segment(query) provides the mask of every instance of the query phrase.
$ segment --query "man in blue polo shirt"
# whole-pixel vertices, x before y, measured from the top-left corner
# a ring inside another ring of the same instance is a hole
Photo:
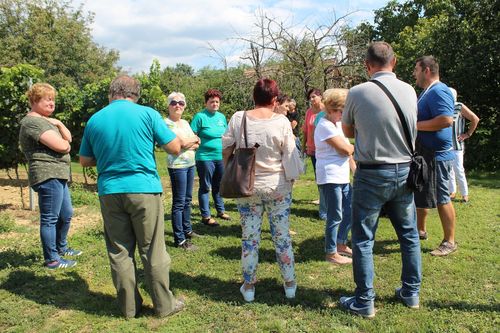
[[[450,197],[449,182],[450,174],[454,157],[452,138],[452,128],[454,108],[454,101],[453,96],[448,86],[439,81],[439,66],[435,58],[431,56],[425,56],[417,59],[413,74],[416,80],[416,84],[425,90],[420,94],[418,101],[417,140],[417,149],[425,156],[430,156],[428,163],[430,175],[430,180],[423,190],[415,193],[415,202],[417,209],[417,221],[420,238],[425,240],[427,236],[425,225],[428,209],[437,207],[443,229],[444,238],[438,248],[430,253],[435,256],[445,256],[457,250],[457,244],[455,240],[455,211]]]
[[[154,109],[136,104],[140,94],[139,81],[128,76],[119,76],[111,83],[109,91],[110,104],[92,116],[86,126],[80,149],[80,162],[82,166],[97,166],[98,178],[98,191],[104,225],[104,232],[113,281],[116,289],[120,308],[125,317],[132,318],[141,312],[142,300],[136,279],[135,248],[139,250],[155,311],[158,316],[166,316],[180,311],[184,306],[183,301],[175,299],[169,288],[169,271],[171,260],[165,248],[164,231],[164,219],[161,181],[157,172],[154,151],[156,143],[169,153],[177,155],[180,151],[180,142],[173,132],[169,130],[159,113]]]

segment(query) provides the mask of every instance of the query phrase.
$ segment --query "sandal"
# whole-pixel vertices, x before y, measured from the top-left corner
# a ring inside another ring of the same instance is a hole
[[[218,212],[217,217],[222,219],[225,220],[229,220],[232,218],[229,215],[224,212],[220,213],[219,214]]]
[[[216,220],[211,217],[206,217],[208,218],[202,218],[201,222],[205,225],[209,226],[213,226],[214,227],[219,226],[219,224]]]

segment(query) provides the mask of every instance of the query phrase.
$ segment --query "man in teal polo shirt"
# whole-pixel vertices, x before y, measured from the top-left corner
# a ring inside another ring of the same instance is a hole
[[[117,293],[120,308],[125,317],[132,318],[138,315],[142,306],[142,298],[137,287],[134,253],[137,245],[142,262],[154,307],[157,316],[166,316],[180,311],[184,305],[183,300],[176,300],[169,288],[169,271],[171,260],[165,248],[164,231],[164,218],[161,181],[157,172],[154,151],[156,143],[169,153],[177,155],[180,151],[180,142],[173,132],[169,130],[159,113],[154,109],[136,104],[140,94],[139,81],[128,76],[118,76],[111,84],[109,92],[110,104],[92,116],[86,126],[80,149],[80,162],[83,167],[97,166],[98,176],[98,192],[104,224],[104,232],[113,280]]]

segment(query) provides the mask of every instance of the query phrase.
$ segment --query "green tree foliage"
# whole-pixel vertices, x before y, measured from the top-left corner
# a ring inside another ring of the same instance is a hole
[[[56,87],[71,86],[83,87],[85,84],[97,81],[115,72],[114,66],[118,59],[118,52],[114,50],[107,50],[93,42],[89,28],[93,20],[93,14],[83,12],[83,6],[73,10],[70,1],[62,0],[0,0],[0,39],[1,43],[0,54],[0,66],[10,67],[20,63],[29,63],[43,69],[45,73],[45,79]]]
[[[29,104],[27,100],[26,93],[32,83],[35,83],[41,79],[44,72],[40,69],[28,64],[21,64],[10,68],[0,67],[0,127],[2,130],[0,137],[0,169],[5,169],[16,168],[19,164],[24,162],[24,157],[18,147],[19,123],[29,110]]]
[[[110,77],[96,82],[87,84],[81,89],[73,87],[64,87],[59,89],[54,116],[63,122],[71,132],[73,138],[71,156],[77,156],[86,123],[92,115],[109,104],[108,96],[109,88],[112,78]]]
[[[465,161],[467,167],[488,170],[498,170],[500,165],[500,157],[497,146],[500,138],[500,128],[499,113],[500,97],[498,93],[500,86],[500,56],[498,50],[500,43],[500,3],[496,0],[434,0],[424,1],[410,0],[400,4],[392,1],[385,7],[376,12],[376,36],[384,39],[392,44],[398,56],[398,75],[409,82],[414,82],[412,74],[416,57],[431,54],[436,56],[440,64],[441,80],[456,89],[459,94],[459,100],[469,106],[481,119],[477,133],[468,142],[468,150]]]

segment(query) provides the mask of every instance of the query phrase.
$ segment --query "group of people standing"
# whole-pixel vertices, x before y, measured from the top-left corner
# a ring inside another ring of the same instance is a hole
[[[140,94],[139,81],[123,74],[112,81],[109,91],[109,105],[92,116],[86,125],[79,153],[81,166],[96,166],[99,175],[97,184],[107,250],[120,308],[125,317],[132,318],[141,312],[142,300],[136,279],[135,248],[139,251],[156,314],[161,317],[173,314],[184,308],[184,300],[173,296],[170,290],[169,272],[171,260],[165,248],[162,187],[154,156],[155,147],[159,146],[167,152],[167,165],[172,187],[172,204],[171,217],[175,245],[186,250],[196,249],[190,240],[199,235],[192,230],[191,207],[195,168],[199,178],[198,198],[203,224],[210,226],[220,225],[210,212],[209,195],[211,190],[217,219],[229,219],[219,189],[225,163],[233,152],[244,144],[257,147],[255,167],[255,193],[250,197],[236,199],[242,230],[242,263],[243,282],[239,290],[246,302],[255,300],[258,258],[264,211],[268,217],[277,260],[281,272],[285,298],[295,298],[297,288],[294,258],[289,226],[293,183],[304,170],[297,140],[298,118],[282,115],[289,112],[290,100],[282,98],[277,83],[270,79],[259,79],[253,89],[254,109],[234,113],[228,123],[219,109],[222,96],[218,90],[210,89],[205,93],[205,108],[195,115],[190,124],[182,116],[187,103],[184,94],[173,91],[168,97],[168,117],[164,119],[157,110],[137,104]],[[411,142],[406,141],[401,123],[391,99],[373,82],[366,82],[349,89],[310,90],[311,107],[306,113],[303,129],[305,153],[312,159],[320,195],[320,217],[325,219],[325,244],[326,260],[335,264],[352,264],[356,286],[355,295],[340,298],[340,304],[347,310],[365,317],[374,317],[375,311],[373,248],[380,212],[383,206],[398,236],[402,255],[401,285],[394,293],[407,307],[418,308],[421,277],[420,238],[424,235],[427,210],[437,205],[443,225],[444,241],[432,254],[438,256],[450,254],[458,248],[454,238],[455,218],[449,187],[452,153],[453,96],[447,86],[440,82],[437,61],[430,56],[417,59],[414,73],[418,85],[425,90],[418,99],[413,87],[397,79],[393,71],[397,59],[388,43],[374,42],[368,48],[365,64],[371,79],[386,87],[400,108],[409,128]],[[39,195],[41,235],[45,264],[48,268],[70,268],[77,263],[65,257],[81,255],[81,251],[68,248],[67,235],[72,214],[71,202],[68,189],[71,133],[60,121],[50,117],[55,108],[55,89],[46,84],[35,84],[28,93],[31,110],[21,122],[20,145],[28,160],[30,184]],[[406,185],[412,148],[416,143],[418,151],[427,157],[431,181],[421,193],[413,193]],[[348,245],[348,232],[352,228],[352,250]],[[466,134],[470,137],[479,119]],[[288,112],[280,112],[279,104]],[[347,138],[355,138],[354,146]],[[351,186],[351,171],[355,177]]]

